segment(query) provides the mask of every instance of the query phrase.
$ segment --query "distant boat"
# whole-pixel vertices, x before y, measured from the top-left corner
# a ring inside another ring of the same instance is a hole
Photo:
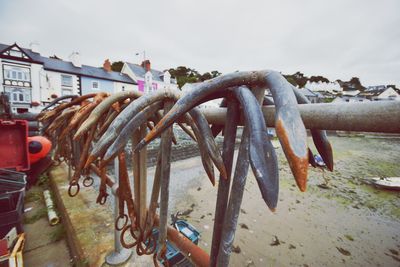
[[[375,178],[371,178],[372,184],[373,184],[378,187],[395,190],[400,190],[400,177],[373,177]]]

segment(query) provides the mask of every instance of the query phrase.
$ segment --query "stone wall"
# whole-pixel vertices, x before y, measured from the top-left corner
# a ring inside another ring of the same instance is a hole
[[[189,158],[193,157],[200,156],[200,152],[197,143],[192,140],[178,127],[174,127],[174,134],[177,140],[177,144],[172,146],[171,160],[172,162]],[[158,138],[148,145],[147,150],[147,163],[149,167],[156,165],[158,150],[159,152],[160,138]],[[218,146],[222,154],[223,137],[220,135],[215,139]],[[238,148],[240,140],[242,130],[243,129],[239,128],[237,136],[235,148]],[[126,152],[130,158],[131,148],[131,143],[127,143]],[[129,161],[129,166],[131,163]]]

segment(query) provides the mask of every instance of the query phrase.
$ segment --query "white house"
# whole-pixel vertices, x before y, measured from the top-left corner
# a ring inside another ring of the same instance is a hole
[[[321,102],[323,98],[324,98],[322,94],[317,91],[313,91],[308,88],[304,87],[304,88],[299,89],[299,93],[300,92],[312,103],[317,103]]]
[[[30,49],[20,47],[16,44],[10,45],[0,44],[0,66],[1,70],[0,79],[0,92],[9,95],[12,112],[16,113],[31,112],[39,112],[48,103],[59,96],[73,94],[85,94],[91,92],[108,92],[110,93],[124,89],[131,90],[135,90],[136,83],[128,76],[118,72],[111,71],[111,67],[105,63],[103,68],[94,67],[81,64],[79,53],[73,52],[69,58],[70,61],[66,61],[53,57],[44,57],[39,53],[37,45],[32,45]]]
[[[366,90],[359,94],[359,95],[369,99],[373,101],[392,100],[396,100],[400,101],[400,95],[391,87],[387,87],[384,85],[380,85],[376,86],[369,86]]]
[[[342,87],[336,82],[328,82],[330,83],[322,82],[310,82],[308,81],[304,87],[308,88],[309,89],[314,92],[327,92],[335,94],[343,91]]]
[[[149,60],[145,60],[140,65],[127,62],[124,63],[121,73],[126,75],[130,77],[133,81],[137,83],[138,89],[140,91],[146,93],[160,89],[168,88],[179,89],[175,79],[172,79],[170,73],[167,71],[161,72],[163,71],[156,70],[151,68],[151,64]]]
[[[338,96],[331,102],[334,103],[347,103],[364,102],[370,102],[370,100],[366,98],[357,96]]]

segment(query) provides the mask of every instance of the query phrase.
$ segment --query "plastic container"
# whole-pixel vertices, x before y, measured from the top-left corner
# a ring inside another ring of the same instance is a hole
[[[166,254],[166,258],[169,266],[192,266],[186,259],[184,255],[172,244],[167,240],[166,243],[167,249]],[[196,228],[187,222],[183,220],[176,220],[173,225],[176,230],[177,230],[195,244],[197,245],[200,237],[200,233],[196,229]],[[152,233],[155,241],[159,242],[158,241],[159,232],[157,228],[154,228]],[[156,249],[159,249],[159,244],[157,243]],[[160,261],[165,267],[164,261]]]
[[[1,212],[0,215],[0,238],[2,238],[14,227],[16,227],[17,233],[23,233],[22,219],[24,206],[23,203],[24,194],[21,193],[20,192],[14,200],[16,204],[15,205],[11,205],[5,208],[3,210],[7,209],[11,210],[7,212]]]
[[[22,221],[22,217],[24,209],[24,203],[26,180],[26,174],[2,169],[0,169],[0,238],[2,238],[9,232],[11,228],[16,227],[18,233],[23,233]]]
[[[29,160],[28,141],[27,143],[28,131],[28,122],[24,120],[0,120],[0,168],[14,169],[17,171],[24,171],[30,168]]]

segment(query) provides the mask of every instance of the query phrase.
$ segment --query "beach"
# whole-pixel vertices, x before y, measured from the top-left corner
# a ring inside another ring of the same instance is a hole
[[[400,192],[377,189],[367,183],[367,178],[377,176],[400,176],[400,166],[397,162],[400,154],[400,139],[330,136],[330,140],[334,149],[335,167],[334,172],[309,167],[308,190],[302,194],[297,188],[281,148],[276,149],[279,160],[280,178],[280,190],[278,206],[275,213],[271,212],[263,201],[253,174],[249,171],[235,237],[233,250],[229,266],[400,266]],[[199,246],[210,252],[217,187],[211,185],[201,165],[200,157],[196,157],[172,163],[171,171],[171,189],[169,213],[182,212],[184,218],[201,232]],[[154,168],[149,168],[149,177],[154,173]],[[312,141],[308,139],[311,147]],[[274,144],[279,145],[275,139]]]

